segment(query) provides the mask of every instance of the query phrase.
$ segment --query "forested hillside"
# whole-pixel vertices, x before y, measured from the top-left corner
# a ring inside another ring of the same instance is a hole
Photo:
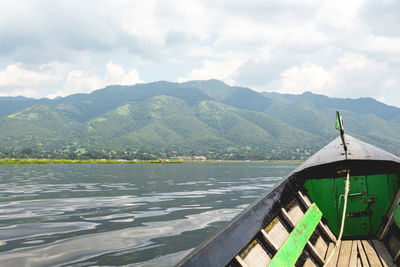
[[[305,159],[338,135],[334,127],[336,109],[341,110],[344,120],[345,130],[349,134],[394,153],[400,148],[400,109],[386,105],[370,98],[352,99],[336,99],[310,93],[299,95],[289,95],[273,93],[259,93],[247,88],[229,86],[217,80],[183,82],[182,83],[158,82],[128,86],[111,86],[95,91],[90,94],[78,94],[52,100],[48,99],[10,98],[0,98],[0,157],[52,157],[75,158],[114,158],[139,159],[164,158],[176,156],[201,155],[216,159]]]

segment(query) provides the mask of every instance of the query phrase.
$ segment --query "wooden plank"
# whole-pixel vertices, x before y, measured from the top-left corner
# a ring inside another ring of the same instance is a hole
[[[298,205],[294,205],[294,206],[290,208],[287,212],[291,219],[295,226],[298,222],[299,222],[304,215],[303,211],[302,211]]]
[[[388,243],[386,243],[386,244],[388,248],[391,253],[391,255],[396,255],[400,250],[400,241],[395,235],[391,235],[389,238]],[[395,259],[394,260],[395,262]]]
[[[324,259],[321,255],[312,244],[310,241],[307,241],[307,246],[309,250],[310,250],[312,254],[318,262],[322,265],[324,263]]]
[[[372,240],[373,245],[380,259],[383,266],[392,267],[396,266],[394,263],[392,258],[389,252],[383,243],[377,240]]]
[[[363,267],[361,263],[361,259],[359,258],[357,258],[357,267]]]
[[[387,213],[387,216],[389,219],[385,226],[378,232],[380,232],[379,239],[382,240],[384,239],[388,231],[394,220],[393,219],[393,215],[395,206],[399,203],[400,199],[400,189],[398,189],[389,209]]]
[[[329,256],[333,250],[333,249],[335,245],[334,243],[329,243],[328,249],[325,255],[324,259],[326,262],[326,260]]]
[[[362,266],[367,267],[369,267],[370,266],[368,262],[367,257],[365,253],[364,249],[360,240],[357,240],[357,245],[361,261],[362,265]]]
[[[398,261],[397,260],[400,256],[400,249],[396,254],[394,258],[393,259],[394,262]]]
[[[335,267],[337,266],[338,258],[340,250],[340,247],[337,247],[332,257],[326,266],[331,267]],[[329,257],[333,250],[336,244],[330,243],[330,247],[328,248],[328,252],[325,261],[326,261],[328,257]],[[331,244],[333,244],[332,248],[331,245]]]
[[[393,213],[389,215],[389,219],[382,231],[381,235],[379,237],[380,240],[383,240],[388,232],[388,231],[390,227],[393,223],[394,219]]]
[[[390,207],[388,211],[388,214],[392,214],[396,205],[400,203],[400,189],[398,189],[395,195]]]
[[[303,266],[304,267],[317,267],[317,265],[309,258],[308,257]]]
[[[368,240],[362,240],[361,242],[363,246],[370,265],[375,267],[376,266],[382,266],[382,265],[377,254],[371,244],[371,243],[368,242]]]
[[[266,231],[279,249],[284,243],[287,239],[289,235],[289,233],[279,220],[280,219],[276,219],[276,222],[269,231]]]
[[[303,194],[301,191],[298,191],[298,196],[299,194],[300,199],[306,207],[308,209],[311,205],[312,204],[310,200],[304,195]]]
[[[352,247],[352,241],[345,240],[341,242],[341,246],[337,264],[339,266],[349,266],[350,258]]]
[[[318,237],[314,245],[315,248],[319,254],[320,255],[321,255],[324,260],[325,256],[325,255],[328,249],[328,246],[321,236],[318,236]]]
[[[279,247],[278,246],[268,233],[263,229],[262,228],[261,232],[266,242],[274,249],[276,250],[274,251],[278,251]]]
[[[238,254],[237,256],[236,254],[235,259],[239,265],[243,267],[247,267],[247,265]]]
[[[284,208],[281,208],[281,212],[282,216],[286,222],[290,225],[290,227],[294,228],[295,227],[295,223],[292,220],[289,215]]]
[[[321,221],[320,223],[319,221],[319,226],[322,232],[329,238],[334,242],[336,242],[336,238],[334,234],[331,231],[328,226],[327,226]],[[304,205],[305,205],[308,209],[310,205],[311,207],[311,201],[300,191],[298,191],[298,194],[299,198]]]
[[[321,220],[319,223],[319,229],[321,229],[321,230],[331,241],[336,242],[336,238],[334,234],[332,232],[327,225],[325,225]]]
[[[357,264],[358,255],[357,252],[357,242],[354,240],[352,240],[352,246],[350,258],[349,262],[349,266],[356,266]]]
[[[310,241],[307,241],[307,246],[311,252],[315,259],[315,260],[321,264],[325,263],[324,262],[324,258],[321,255],[311,243]],[[288,222],[291,227],[294,227],[297,223],[293,220],[293,216],[291,216],[283,207],[281,210],[283,218]],[[301,210],[300,209],[301,214],[303,214]],[[316,205],[315,203],[314,205]],[[296,216],[298,216],[297,214]]]
[[[301,254],[310,237],[314,231],[320,220],[322,216],[322,213],[314,202],[310,207],[305,214],[301,220],[290,234],[286,241],[274,256],[271,261],[269,266],[293,266]]]
[[[268,263],[270,263],[271,259],[264,249],[262,248],[260,244],[257,243],[257,244],[252,247],[250,251],[243,259],[244,263],[248,266],[254,267],[259,266],[267,266]]]

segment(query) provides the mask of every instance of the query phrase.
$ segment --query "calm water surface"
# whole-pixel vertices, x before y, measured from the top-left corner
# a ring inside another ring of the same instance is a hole
[[[223,226],[232,218],[296,167],[299,163],[195,163],[173,164],[96,164],[5,165],[0,166],[0,266],[81,266],[104,265],[161,266],[173,266],[184,256]]]

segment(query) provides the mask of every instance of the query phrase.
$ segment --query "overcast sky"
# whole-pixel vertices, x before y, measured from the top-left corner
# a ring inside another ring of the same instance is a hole
[[[258,91],[274,91],[284,93],[301,93],[309,91],[335,97],[371,97],[392,105],[400,106],[400,1],[390,0],[352,1],[336,0],[315,1],[311,0],[254,0],[250,1],[186,0],[135,1],[125,0],[116,1],[34,0],[0,1],[0,95],[5,96],[51,97],[62,96],[80,92],[90,92],[110,84],[131,84],[162,80],[182,82],[188,80],[217,78],[231,85],[246,86]]]

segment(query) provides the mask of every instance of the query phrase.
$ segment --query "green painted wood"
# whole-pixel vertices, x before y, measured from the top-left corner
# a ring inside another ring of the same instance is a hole
[[[334,179],[310,179],[306,181],[304,187],[305,187],[309,196],[313,202],[315,202],[324,215],[324,217],[329,223],[329,227],[334,234],[338,237],[340,227],[338,223],[337,202],[335,190],[335,186]]]
[[[396,193],[399,188],[399,177],[397,175],[393,174],[389,174],[387,175],[388,179],[388,185],[389,189],[390,203],[393,200]]]
[[[394,178],[393,180],[393,175],[389,175],[391,174],[387,175],[388,184],[389,200],[393,198],[397,190],[396,189],[396,183]]]
[[[394,209],[394,220],[397,226],[400,228],[400,205],[398,204],[397,204]]]
[[[347,208],[346,213],[366,213],[366,216],[354,217],[347,217],[345,220],[345,224],[343,232],[343,236],[360,236],[367,235],[370,231],[370,221],[368,213],[369,211],[368,206],[369,208],[366,180],[366,176],[352,176],[350,179],[350,187],[348,199],[347,204]],[[338,207],[338,224],[340,225],[342,220],[344,199],[345,184],[346,178],[344,177],[335,179],[336,189],[336,198],[339,200],[340,197],[340,207]]]
[[[297,260],[300,256],[304,248],[319,222],[323,214],[314,202],[307,211],[303,217],[298,223],[290,234],[286,241],[274,256],[268,266],[274,267],[277,266],[294,266]]]
[[[385,216],[392,202],[394,197],[393,182],[396,177],[393,175],[388,175],[385,174],[381,175],[375,175],[367,176],[368,196],[374,196],[375,201],[372,199],[370,199],[369,208],[370,213],[371,211],[370,220],[371,228],[369,233],[372,235],[376,235],[382,223],[382,217]]]
[[[364,192],[365,194],[358,196],[349,197],[347,212],[367,212],[369,215],[352,218],[346,218],[345,223],[343,237],[358,236],[363,236],[376,235],[381,225],[382,218],[386,213],[391,203],[398,188],[399,177],[394,174],[377,174],[379,175],[361,176],[352,176],[350,179],[350,190],[349,195]],[[307,180],[304,186],[306,189],[312,201],[316,203],[324,215],[328,225],[332,231],[336,236],[339,234],[340,224],[343,208],[343,198],[341,198],[341,204],[339,208],[339,196],[344,193],[345,177],[332,179],[313,179]]]

